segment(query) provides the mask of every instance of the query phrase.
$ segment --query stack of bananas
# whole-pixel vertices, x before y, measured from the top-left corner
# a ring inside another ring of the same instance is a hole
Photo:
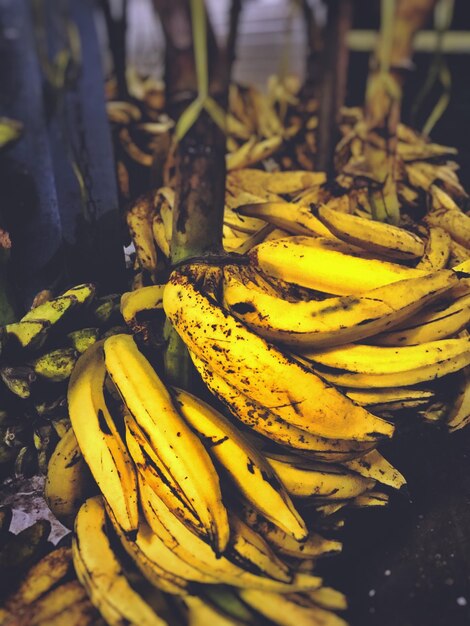
[[[13,468],[16,474],[31,475],[37,471],[46,472],[48,460],[59,438],[63,436],[70,426],[66,403],[67,382],[79,355],[83,352],[102,335],[112,331],[115,324],[120,331],[123,323],[119,310],[119,296],[96,297],[94,284],[84,284],[70,288],[59,296],[50,299],[50,293],[42,293],[36,306],[29,311],[17,322],[6,325],[1,331],[1,357],[0,372],[1,384],[0,433],[0,470],[3,476],[9,474]]]

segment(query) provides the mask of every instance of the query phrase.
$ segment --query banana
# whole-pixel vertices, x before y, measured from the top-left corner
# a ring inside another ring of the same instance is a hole
[[[350,505],[359,508],[371,506],[388,506],[389,498],[388,494],[373,490],[359,495],[351,501]]]
[[[347,396],[359,404],[368,407],[375,413],[385,411],[394,411],[406,408],[413,408],[429,404],[435,396],[435,391],[428,389],[414,389],[407,387],[390,387],[392,388],[369,389],[349,389],[345,390]]]
[[[289,346],[312,347],[327,347],[360,340],[381,332],[401,322],[444,293],[459,284],[457,274],[451,270],[440,270],[418,278],[405,279],[367,291],[358,296],[353,295],[331,298],[320,301],[299,302],[293,303],[252,288],[250,283],[246,284],[233,266],[226,266],[224,270],[224,304],[233,314],[265,339]]]
[[[388,258],[409,260],[423,257],[425,248],[424,243],[420,237],[400,227],[350,214],[333,210],[326,205],[318,207],[318,217],[335,236],[348,243]]]
[[[73,528],[74,519],[81,505],[96,489],[93,479],[84,459],[73,430],[71,427],[59,441],[49,460],[44,489],[44,497],[50,509],[56,518],[68,528]]]
[[[301,497],[309,497],[316,496],[320,498],[327,498],[333,500],[341,500],[353,498],[368,490],[372,489],[377,481],[350,472],[346,469],[306,462],[289,460],[282,455],[267,455],[267,460],[275,470],[287,490],[292,496]]]
[[[322,608],[335,611],[340,611],[348,609],[347,600],[344,594],[330,587],[321,587],[320,589],[309,592],[305,594],[316,604]]]
[[[447,231],[456,242],[467,248],[469,247],[470,237],[470,217],[461,211],[457,204],[453,200],[444,190],[435,185],[431,185],[430,190],[432,209],[425,215],[425,222],[430,225],[440,227]]]
[[[110,626],[120,626],[126,624],[144,626],[167,626],[167,622],[158,616],[153,610],[132,588],[126,578],[121,565],[111,545],[105,529],[106,519],[104,506],[100,496],[88,499],[83,505],[78,513],[75,524],[75,533],[72,544],[73,558],[78,578],[86,589],[93,603]]]
[[[61,319],[72,309],[78,304],[78,300],[74,294],[67,295],[63,294],[62,296],[49,300],[27,312],[21,319],[19,323],[24,322],[36,322],[47,321],[52,325],[57,323]]]
[[[132,291],[123,293],[121,297],[120,307],[121,313],[126,323],[132,327],[137,324],[140,314],[162,308],[164,284],[158,284],[145,287]]]
[[[470,323],[470,294],[466,294],[450,303],[444,299],[434,303],[395,327],[374,337],[372,341],[375,345],[384,346],[409,346],[448,338],[460,332]]]
[[[164,311],[189,349],[202,359],[217,373],[228,372],[231,384],[257,402],[269,408],[276,415],[289,423],[322,437],[374,441],[383,436],[390,436],[394,431],[393,425],[372,415],[326,384],[312,372],[263,340],[202,294],[188,277],[176,271],[171,275],[164,292]]]
[[[261,219],[294,235],[319,236],[333,239],[337,239],[332,233],[313,213],[310,207],[302,204],[274,201],[269,202],[251,203],[238,206],[235,210],[239,215]]]
[[[73,602],[62,611],[53,616],[48,616],[45,621],[41,621],[37,626],[64,626],[65,623],[68,626],[107,626],[101,618],[98,612],[87,597],[85,599]]]
[[[66,380],[70,377],[76,362],[78,358],[79,354],[74,348],[60,348],[44,354],[31,361],[30,364],[36,375],[40,378],[48,380],[52,382],[58,382]]]
[[[112,523],[115,532],[122,546],[143,575],[152,585],[161,590],[174,595],[183,595],[189,592],[188,581],[195,580],[202,582],[214,582],[213,577],[193,569],[182,561],[150,528],[144,519],[140,519],[138,530],[134,539],[130,539],[118,524],[111,510],[105,505],[108,516]],[[199,573],[201,578],[196,578]]]
[[[131,415],[127,414],[124,416],[126,429],[126,440],[129,452],[139,472],[145,479],[149,485],[181,521],[195,532],[201,535],[208,535],[206,530],[197,516],[191,501],[187,497],[179,485],[175,481],[168,468],[164,466],[154,450],[145,434]]]
[[[52,551],[31,567],[23,578],[18,589],[5,601],[5,608],[13,613],[17,612],[27,605],[31,604],[43,596],[64,579],[67,578],[72,571],[72,556],[70,548],[63,546]]]
[[[89,347],[98,341],[99,337],[99,329],[91,327],[89,328],[82,328],[71,332],[66,335],[68,339],[76,351],[81,354],[85,352]]]
[[[98,297],[92,308],[92,315],[95,321],[100,325],[110,324],[114,318],[119,317],[120,299],[120,294],[109,294],[99,298]]]
[[[149,272],[152,279],[156,283],[157,261],[157,251],[154,241],[152,227],[152,222],[155,212],[151,195],[147,194],[138,198],[130,208],[126,215],[127,225],[135,247],[137,258],[141,268]]]
[[[208,533],[217,552],[222,553],[226,547],[229,536],[229,528],[226,509],[222,502],[218,476],[211,459],[199,438],[193,433],[176,408],[170,394],[151,365],[139,350],[132,337],[125,335],[115,335],[105,340],[104,347],[106,368],[130,413],[147,435],[152,447],[175,481],[182,489]]]
[[[463,246],[452,239],[451,238],[450,247],[450,253],[449,262],[450,266],[454,266],[454,265],[462,263],[470,258],[470,249]]]
[[[208,601],[212,606],[223,611],[224,615],[227,614],[234,619],[241,620],[243,624],[249,624],[253,623],[254,615],[246,605],[242,603],[235,590],[230,588],[220,585],[218,586],[206,587],[203,595],[203,599]],[[210,621],[203,624],[214,623]]]
[[[23,399],[29,398],[31,395],[31,387],[37,378],[33,368],[28,365],[24,366],[4,366],[0,368],[0,377],[8,389],[13,393]]]
[[[284,595],[251,589],[238,591],[242,601],[266,618],[270,620],[279,626],[313,626],[317,625],[326,626],[347,626],[347,623],[341,618],[331,611],[324,609],[297,596],[288,597]]]
[[[117,431],[106,404],[103,390],[106,373],[103,351],[103,341],[99,341],[89,348],[78,360],[71,376],[68,388],[68,401],[70,418],[75,435],[84,458],[98,486],[122,527],[129,533],[136,530],[138,525],[137,489],[136,474],[132,461],[126,448]]]
[[[226,166],[227,172],[238,169],[244,168],[252,163],[250,157],[257,140],[255,136],[251,136],[248,140],[241,144],[239,148],[231,152],[226,155]]]
[[[271,546],[278,552],[285,556],[301,559],[306,559],[315,558],[325,555],[335,554],[341,552],[342,544],[337,541],[325,538],[318,534],[310,533],[303,541],[298,541],[261,516],[253,509],[245,505],[241,507],[241,515],[243,520],[266,539]]]
[[[183,417],[206,445],[210,454],[228,474],[231,480],[245,497],[251,503],[272,522],[297,539],[305,538],[307,533],[305,523],[296,510],[289,496],[265,459],[237,429],[221,414],[206,403],[189,393],[176,388],[175,397]]]
[[[374,450],[358,458],[350,461],[342,463],[348,469],[358,473],[362,476],[376,481],[381,484],[386,485],[398,490],[402,488],[406,483],[405,477],[388,461],[376,450]]]
[[[186,622],[188,626],[206,626],[210,625],[217,626],[246,626],[246,622],[235,618],[226,613],[222,607],[213,605],[199,596],[188,596],[184,598],[187,613],[186,618]]]
[[[445,268],[449,259],[451,251],[451,237],[445,230],[437,226],[430,226],[428,230],[428,236],[423,255],[417,264],[415,268],[430,271]]]
[[[337,295],[357,294],[407,278],[423,276],[425,271],[374,258],[353,246],[321,237],[312,237],[294,236],[287,238],[261,243],[250,251],[249,256],[254,265],[259,267],[267,275],[309,288]]]
[[[22,321],[9,324],[5,326],[6,349],[13,350],[18,347],[33,350],[39,349],[44,343],[47,338],[48,332],[52,325],[48,320],[38,320],[36,321]]]
[[[387,347],[352,344],[330,349],[326,351],[304,354],[315,363],[316,371],[327,380],[336,384],[353,388],[407,386],[436,379],[459,370],[470,363],[470,339],[466,337],[454,339],[446,339],[423,343],[416,346]]]
[[[322,438],[296,427],[281,419],[264,406],[254,401],[233,387],[224,378],[208,368],[207,364],[193,353],[189,352],[195,366],[209,390],[226,406],[233,416],[254,431],[264,436],[268,440],[294,450],[306,452],[314,458],[327,462],[337,462],[350,459],[361,454],[375,444],[363,444],[353,441],[346,441]]]
[[[450,431],[454,431],[462,428],[467,425],[470,420],[470,367],[467,366],[460,371],[458,375],[457,388],[457,392],[451,403],[450,409],[446,416],[447,425]],[[468,337],[469,335],[468,331],[463,331],[460,336]]]
[[[95,298],[96,290],[96,286],[92,283],[84,283],[72,287],[65,291],[58,299],[61,297],[72,298],[76,300],[79,305],[87,306],[91,304]],[[42,316],[42,312],[38,311],[39,307],[35,308],[36,314],[40,313]],[[49,301],[53,303],[53,300]],[[47,316],[46,319],[50,319]]]
[[[83,602],[88,602],[86,590],[83,587],[77,580],[72,580],[64,583],[52,589],[29,606],[22,612],[19,613],[19,623],[30,626],[41,626],[52,623],[69,623],[68,618],[69,609]]]
[[[218,558],[212,548],[180,522],[146,483],[139,476],[139,486],[141,497],[141,503],[144,514],[152,530],[162,538],[185,561],[189,563],[198,570],[207,571],[216,576],[221,584],[228,584],[239,587],[251,587],[275,591],[282,593],[289,593],[294,591],[315,589],[321,586],[321,579],[315,576],[304,574],[296,574],[291,582],[287,583],[254,573],[250,570],[253,566],[249,561],[248,556],[243,545],[243,539],[237,539],[227,552]],[[281,575],[284,570],[278,562],[276,569]],[[233,551],[233,546],[243,551],[237,554]]]

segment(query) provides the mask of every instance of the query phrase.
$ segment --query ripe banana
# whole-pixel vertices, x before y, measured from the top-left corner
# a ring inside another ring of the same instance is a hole
[[[305,287],[331,294],[342,295],[357,294],[407,278],[423,276],[424,271],[371,257],[358,248],[347,244],[320,237],[311,237],[296,236],[262,243],[250,251],[249,256],[254,265],[260,267],[265,274]]]
[[[467,366],[460,371],[458,375],[457,389],[457,393],[453,400],[448,413],[446,416],[446,420],[449,430],[454,431],[464,427],[470,422],[470,367]],[[468,331],[463,331],[460,336],[468,337],[469,335]]]
[[[415,346],[387,347],[352,344],[319,352],[304,354],[315,363],[315,370],[327,380],[338,385],[363,388],[407,386],[436,379],[459,370],[470,363],[470,338],[445,339],[421,344]]]
[[[274,201],[266,202],[244,204],[237,207],[234,211],[242,216],[252,217],[263,220],[294,235],[319,236],[333,239],[337,239],[332,233],[313,213],[310,207],[302,204]]]
[[[155,209],[153,205],[153,200],[152,195],[149,194],[139,197],[130,208],[126,215],[127,224],[135,247],[137,258],[141,268],[148,271],[153,281],[156,282],[157,262],[157,251],[154,241],[152,227],[152,221],[155,213]]]
[[[77,352],[81,354],[85,352],[89,347],[98,341],[99,335],[99,328],[89,327],[91,328],[82,328],[67,334],[67,337],[70,342],[72,346]]]
[[[393,433],[393,425],[374,416],[355,404],[332,387],[328,386],[312,372],[263,340],[205,296],[187,276],[175,271],[171,275],[164,292],[164,311],[189,349],[207,362],[211,369],[220,374],[227,372],[230,376],[231,384],[257,402],[269,408],[276,415],[289,423],[322,437],[373,441]]]
[[[31,366],[23,366],[4,366],[0,367],[0,377],[7,388],[14,394],[23,399],[29,398],[31,395],[31,387],[36,379],[36,374]]]
[[[208,571],[218,578],[220,584],[228,584],[239,587],[250,587],[276,591],[282,593],[289,593],[301,590],[316,589],[321,585],[321,581],[318,577],[307,574],[296,574],[290,583],[272,579],[264,575],[257,575],[250,570],[254,567],[249,558],[251,551],[246,555],[247,546],[243,543],[243,537],[232,543],[227,553],[218,558],[210,546],[178,520],[140,476],[139,486],[143,511],[149,525],[155,533],[159,535],[183,560],[189,563],[198,570]],[[282,573],[278,562],[276,566],[278,573]],[[234,548],[241,552],[236,553]]]
[[[359,495],[350,502],[351,506],[359,508],[371,506],[387,506],[389,501],[389,496],[385,493],[373,490]]]
[[[280,626],[311,626],[317,624],[321,624],[325,626],[347,626],[347,623],[341,618],[330,611],[322,608],[300,595],[294,595],[290,597],[276,593],[262,592],[252,589],[238,591],[241,599],[248,605],[263,616]]]
[[[96,491],[96,486],[78,444],[74,431],[71,427],[59,441],[49,460],[44,490],[44,497],[51,511],[60,522],[69,528],[73,528],[74,519],[82,503]]]
[[[376,481],[382,484],[387,485],[398,490],[402,488],[406,483],[405,477],[388,461],[376,450],[374,450],[356,459],[342,463],[347,469],[357,472],[362,476]]]
[[[160,284],[145,287],[122,294],[121,298],[120,307],[121,313],[126,323],[132,327],[138,324],[138,319],[141,313],[148,312],[162,308],[163,294],[164,285]]]
[[[427,224],[440,227],[447,231],[455,241],[465,247],[469,248],[470,236],[470,217],[461,211],[458,206],[446,192],[435,185],[431,185],[430,191],[432,202],[432,210],[427,213],[425,219]]]
[[[72,544],[73,560],[78,578],[87,591],[91,600],[106,621],[111,626],[120,626],[125,623],[142,626],[168,626],[166,621],[159,617],[153,610],[132,588],[126,578],[121,564],[118,559],[106,533],[106,519],[104,507],[100,495],[87,500],[80,509],[75,522],[75,533]]]
[[[362,443],[351,440],[338,440],[319,437],[290,424],[271,412],[271,410],[253,400],[235,388],[221,376],[212,371],[203,360],[199,359],[194,353],[190,352],[191,359],[207,387],[228,409],[235,418],[267,439],[289,449],[308,453],[314,458],[327,462],[337,462],[354,458],[373,447],[373,443]]]
[[[29,606],[23,613],[19,615],[20,620],[19,624],[26,624],[29,626],[43,626],[51,624],[70,623],[68,616],[69,611],[73,612],[73,607],[82,603],[86,602],[91,610],[92,608],[88,600],[86,591],[80,583],[75,579],[64,583],[52,589]]]
[[[74,348],[60,348],[44,354],[29,362],[31,366],[38,377],[54,382],[58,382],[66,380],[70,377],[76,362],[78,358],[79,354]]]
[[[207,404],[190,393],[176,389],[175,395],[181,414],[205,444],[210,454],[227,473],[231,480],[245,497],[250,502],[272,522],[297,539],[305,538],[307,533],[305,523],[296,510],[290,498],[278,478],[262,455],[224,416]]]
[[[309,497],[316,496],[323,499],[340,500],[353,498],[368,490],[372,489],[375,485],[376,481],[330,465],[323,465],[296,460],[284,455],[274,455],[268,454],[267,460],[275,470],[287,490],[292,496],[301,497]]]
[[[233,314],[265,339],[290,346],[311,347],[327,347],[360,340],[381,332],[403,321],[418,311],[425,305],[460,283],[455,271],[450,270],[442,270],[428,274],[422,277],[406,279],[365,292],[361,294],[330,298],[320,301],[298,302],[293,303],[252,288],[250,283],[246,284],[234,266],[226,266],[224,270],[224,304]]]
[[[215,606],[203,598],[197,595],[184,597],[184,601],[186,609],[186,623],[190,626],[206,626],[210,625],[217,626],[246,626],[246,622],[231,616],[221,607]]]
[[[347,601],[345,595],[335,589],[328,587],[321,587],[320,589],[305,593],[313,602],[322,608],[335,611],[347,610]]]
[[[5,325],[5,339],[6,343],[5,348],[12,351],[18,347],[29,349],[39,349],[44,343],[47,337],[48,332],[52,323],[46,320],[38,321],[26,321],[21,321]]]
[[[445,268],[449,259],[451,251],[451,237],[445,230],[437,226],[430,226],[428,230],[428,236],[423,255],[417,264],[415,268],[430,271]]]
[[[413,408],[429,404],[435,396],[435,391],[428,389],[414,389],[407,387],[389,387],[391,388],[367,389],[351,389],[345,390],[347,396],[359,404],[365,406],[369,407],[372,412],[376,413],[400,410],[406,408]]]
[[[71,376],[68,388],[68,401],[70,417],[73,429],[84,458],[101,492],[110,506],[123,529],[129,533],[136,530],[138,525],[137,485],[135,469],[129,454],[117,430],[112,417],[109,412],[104,395],[104,385],[106,373],[103,351],[103,340],[92,345],[78,360]]]
[[[318,207],[318,217],[328,229],[338,238],[348,243],[388,258],[409,260],[422,257],[425,249],[424,243],[420,237],[404,229],[394,225],[365,218],[347,213],[341,213],[330,208],[326,204]]]
[[[470,321],[470,293],[450,302],[446,300],[440,301],[434,303],[387,332],[383,332],[372,339],[374,345],[387,346],[409,346],[452,337],[469,325]]]
[[[211,459],[199,438],[193,433],[176,408],[170,394],[151,365],[138,349],[134,340],[128,335],[121,334],[110,337],[104,342],[104,348],[106,367],[129,412],[146,434],[152,447],[163,464],[186,496],[208,534],[217,552],[222,553],[227,545],[229,534],[229,528],[226,509],[222,502],[219,479]]]

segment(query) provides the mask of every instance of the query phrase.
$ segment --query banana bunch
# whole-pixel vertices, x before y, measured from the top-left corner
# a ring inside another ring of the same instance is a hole
[[[66,394],[68,380],[80,354],[103,335],[124,323],[119,310],[119,295],[97,297],[94,284],[84,284],[73,287],[56,297],[44,293],[36,301],[36,305],[18,321],[7,325],[1,329],[0,383],[1,388],[0,433],[0,472],[7,473],[13,469],[16,474],[32,474],[36,471],[46,472],[48,461],[57,443],[65,434],[70,426],[67,409]]]

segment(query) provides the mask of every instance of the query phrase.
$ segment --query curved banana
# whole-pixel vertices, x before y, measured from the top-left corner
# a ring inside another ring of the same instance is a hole
[[[320,624],[323,626],[347,626],[347,623],[341,618],[331,611],[321,608],[308,599],[297,596],[289,597],[275,593],[261,592],[258,589],[239,590],[240,598],[253,609],[279,626],[309,626]]]
[[[237,276],[237,269],[228,265],[224,270],[224,288],[223,292],[224,304],[234,315],[264,338],[290,346],[313,347],[327,347],[360,340],[375,335],[401,322],[420,310],[425,305],[460,283],[457,274],[451,270],[442,270],[428,274],[422,277],[406,279],[356,295],[328,298],[321,301],[297,302],[293,303],[252,288],[250,283],[246,284],[241,277]]]
[[[307,533],[305,523],[296,510],[290,498],[270,466],[259,451],[221,414],[209,405],[188,392],[176,388],[175,397],[184,418],[205,444],[210,454],[226,471],[245,498],[271,521],[296,539],[303,539]]]
[[[416,235],[400,227],[350,214],[336,211],[323,204],[318,209],[318,217],[335,236],[344,241],[381,255],[394,259],[410,259],[421,258],[424,253],[425,246],[423,240]]]
[[[440,227],[447,231],[456,242],[467,248],[469,247],[470,237],[470,217],[461,211],[459,207],[445,191],[435,185],[431,185],[430,189],[432,204],[432,209],[425,215],[425,220],[427,224]]]
[[[84,458],[101,492],[110,506],[123,529],[127,532],[135,531],[138,525],[137,483],[135,469],[129,454],[117,431],[116,427],[107,407],[103,390],[106,373],[103,350],[103,340],[92,345],[78,360],[69,382],[68,391],[68,402],[70,418],[75,435]]]
[[[246,622],[238,619],[225,612],[221,607],[215,606],[198,595],[184,597],[184,601],[187,613],[186,618],[186,622],[188,626],[246,626]]]
[[[435,391],[428,389],[412,389],[408,387],[389,387],[391,388],[367,389],[349,389],[345,390],[346,395],[359,404],[365,406],[370,407],[374,413],[385,411],[394,411],[406,408],[413,408],[429,404],[435,396]]]
[[[359,495],[351,501],[350,505],[359,508],[371,506],[387,506],[389,502],[389,498],[388,494],[378,491],[372,490]]]
[[[346,596],[342,593],[330,587],[321,587],[320,589],[309,592],[305,592],[313,602],[322,608],[334,611],[346,610],[348,608]]]
[[[455,300],[449,304],[446,300],[435,303],[401,323],[396,327],[373,338],[373,344],[381,346],[409,346],[447,338],[457,334],[470,324],[470,293]]]
[[[407,386],[432,380],[457,371],[470,363],[470,339],[466,337],[454,339],[446,339],[423,343],[415,346],[393,347],[372,346],[359,344],[350,344],[322,352],[308,353],[307,358],[314,362],[316,370],[327,380],[343,386],[356,387],[380,387]]]
[[[149,362],[139,350],[133,338],[129,335],[119,334],[108,338],[104,344],[106,368],[130,413],[146,434],[152,447],[162,463],[186,496],[212,541],[217,553],[223,553],[229,538],[229,528],[226,508],[222,502],[219,479],[211,459],[199,438],[193,433],[178,411],[168,391]]]
[[[85,352],[89,347],[98,341],[99,337],[99,329],[94,327],[90,327],[88,328],[82,328],[71,332],[67,334],[67,339],[71,342],[72,346],[77,352],[81,354]]]
[[[136,324],[138,315],[144,312],[162,308],[164,284],[157,284],[130,291],[122,294],[120,304],[120,311],[126,323],[132,327]]]
[[[155,209],[153,205],[153,199],[149,193],[137,199],[127,212],[126,217],[127,225],[134,244],[138,261],[141,268],[147,270],[154,281],[156,280],[157,264],[157,251],[154,241],[152,227],[152,221],[155,213]]]
[[[235,388],[221,376],[212,371],[203,360],[199,359],[194,353],[190,352],[191,359],[209,390],[226,406],[233,416],[247,426],[271,441],[293,450],[307,452],[314,458],[327,462],[338,462],[351,459],[371,449],[375,444],[358,442],[351,440],[339,440],[322,438],[296,427],[281,419],[264,406],[252,400]]]
[[[406,483],[405,477],[388,461],[376,450],[374,450],[358,458],[350,461],[344,462],[343,465],[350,470],[359,474],[364,477],[372,479],[382,484],[387,485],[398,490],[402,488]]]
[[[342,468],[334,468],[330,466],[292,460],[281,455],[267,455],[267,460],[275,470],[289,493],[294,496],[301,497],[310,497],[314,496],[334,500],[341,500],[353,498],[368,490],[372,489],[377,481],[359,475]]]
[[[187,276],[175,271],[171,275],[164,292],[164,311],[189,349],[208,363],[211,369],[220,374],[227,372],[232,385],[252,399],[270,409],[273,413],[287,422],[322,437],[373,441],[382,436],[390,436],[394,429],[393,425],[372,415],[351,401],[334,388],[327,385],[309,369],[267,343],[204,295]]]
[[[243,538],[237,539],[230,547],[225,554],[218,558],[211,547],[179,521],[141,477],[139,477],[139,486],[143,511],[149,525],[155,533],[159,535],[182,559],[197,569],[210,572],[217,577],[221,584],[228,584],[238,587],[246,588],[250,587],[276,591],[282,593],[289,593],[302,590],[316,589],[321,586],[321,581],[318,577],[306,574],[296,574],[291,582],[283,582],[270,578],[266,575],[258,575],[252,571],[254,566],[249,559],[243,544]],[[285,576],[285,569],[278,560],[274,564],[278,574]],[[266,544],[263,548],[271,559],[269,549]],[[234,547],[241,552],[236,553]]]
[[[36,374],[41,378],[46,379],[52,382],[58,382],[66,380],[70,377],[76,362],[80,354],[73,348],[59,348],[50,352],[43,354],[30,362],[30,364]]]
[[[77,513],[82,503],[96,491],[96,486],[78,444],[74,431],[71,427],[59,441],[49,460],[44,488],[44,497],[50,509],[57,519],[67,527],[72,528]]]
[[[301,286],[331,294],[342,295],[357,294],[407,278],[423,276],[425,271],[374,258],[358,248],[345,243],[319,237],[294,236],[261,243],[250,251],[249,255],[254,265],[259,267],[266,274]]]
[[[121,626],[125,624],[140,626],[168,626],[167,622],[156,614],[152,608],[136,593],[127,580],[121,564],[118,560],[106,532],[106,519],[104,506],[101,497],[97,496],[86,501],[81,507],[76,519],[75,528],[75,533],[72,544],[73,558],[78,578],[87,591],[93,603],[110,626]]]
[[[272,201],[270,202],[251,203],[238,206],[235,210],[239,215],[261,219],[277,227],[295,235],[320,236],[333,239],[338,239],[332,233],[313,213],[309,206],[287,202]]]
[[[428,230],[428,238],[426,242],[423,255],[417,264],[415,268],[430,271],[445,268],[449,259],[451,251],[451,237],[445,230],[437,226],[430,226]]]
[[[39,598],[32,604],[26,607],[24,612],[17,613],[18,621],[9,622],[7,621],[5,626],[9,624],[28,624],[28,626],[43,626],[51,624],[56,626],[62,624],[73,624],[75,607],[79,607],[83,625],[93,623],[84,619],[87,613],[92,612],[96,614],[87,597],[87,592],[77,579],[65,582],[53,588]],[[82,613],[82,603],[86,603],[88,610]],[[70,620],[68,615],[70,611]]]

